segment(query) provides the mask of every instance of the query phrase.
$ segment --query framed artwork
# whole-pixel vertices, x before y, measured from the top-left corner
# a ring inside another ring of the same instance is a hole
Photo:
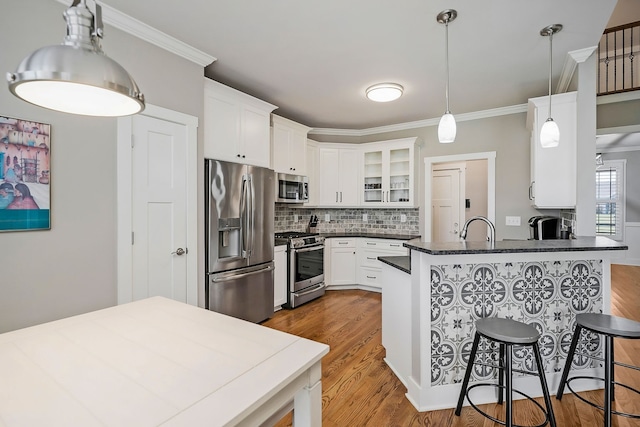
[[[43,230],[50,229],[51,173],[50,175],[51,142],[50,135],[51,125],[42,123],[0,116],[0,232],[15,231]]]

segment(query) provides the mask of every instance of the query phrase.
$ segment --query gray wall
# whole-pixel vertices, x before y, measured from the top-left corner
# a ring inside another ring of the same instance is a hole
[[[488,202],[487,198],[488,190],[488,182],[487,175],[488,167],[486,158],[481,160],[466,161],[465,186],[465,198],[470,200],[470,207],[465,209],[465,221],[474,216],[488,216]],[[487,233],[486,227],[482,222],[469,227],[467,234],[467,240],[471,241],[478,240],[482,240],[486,237]]]
[[[0,283],[0,332],[7,331],[114,305],[116,301],[116,144],[117,120],[113,118],[90,118],[58,113],[30,105],[15,98],[3,82],[0,94],[0,115],[51,124],[51,191],[51,231],[11,232],[0,233],[2,279]],[[202,123],[203,99],[203,68],[106,25],[103,46],[105,53],[123,65],[136,80],[149,103],[199,117]],[[31,0],[26,2],[8,2],[0,15],[0,27],[5,35],[0,62],[0,71],[13,71],[25,56],[39,47],[61,43],[66,31],[62,13],[66,7],[50,0]]]
[[[615,103],[598,105],[597,110],[597,128],[602,129],[627,126],[631,126],[640,124],[640,99],[630,101]]]

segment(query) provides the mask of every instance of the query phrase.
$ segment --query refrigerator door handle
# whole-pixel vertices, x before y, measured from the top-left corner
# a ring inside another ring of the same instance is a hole
[[[255,190],[253,182],[253,175],[249,174],[249,208],[248,212],[249,218],[249,228],[250,232],[249,249],[248,254],[250,258],[254,250],[255,242],[255,214],[256,216],[255,207]]]
[[[242,238],[241,241],[242,243],[241,254],[244,259],[249,258],[250,249],[249,244],[249,234],[250,234],[248,218],[248,206],[249,188],[248,175],[243,175],[242,178],[241,190],[240,205],[241,227]]]
[[[266,271],[273,270],[274,268],[273,262],[264,267],[238,274],[234,274],[233,272],[229,272],[220,274],[216,274],[211,280],[215,283],[225,282],[257,274],[263,273]]]

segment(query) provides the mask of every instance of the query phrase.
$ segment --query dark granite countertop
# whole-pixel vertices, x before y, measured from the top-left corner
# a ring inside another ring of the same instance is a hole
[[[326,238],[345,238],[349,237],[358,238],[374,238],[381,239],[404,240],[409,240],[421,237],[416,235],[396,234],[385,234],[381,233],[361,232],[336,232],[332,233],[319,233]]]
[[[482,241],[466,241],[442,243],[424,242],[419,239],[413,239],[403,245],[407,248],[433,255],[451,255],[505,253],[561,252],[592,251],[626,250],[629,246],[605,237],[598,236],[596,237],[578,237],[574,239],[540,240],[514,240],[490,242]]]
[[[410,256],[387,256],[383,257],[377,257],[382,262],[398,269],[406,273],[411,274],[411,267]]]

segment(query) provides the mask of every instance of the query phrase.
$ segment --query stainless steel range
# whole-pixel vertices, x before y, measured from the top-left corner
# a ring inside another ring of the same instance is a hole
[[[324,295],[326,286],[324,282],[324,237],[316,233],[292,232],[275,233],[276,244],[287,243],[287,271],[288,291],[286,308],[293,308]]]

